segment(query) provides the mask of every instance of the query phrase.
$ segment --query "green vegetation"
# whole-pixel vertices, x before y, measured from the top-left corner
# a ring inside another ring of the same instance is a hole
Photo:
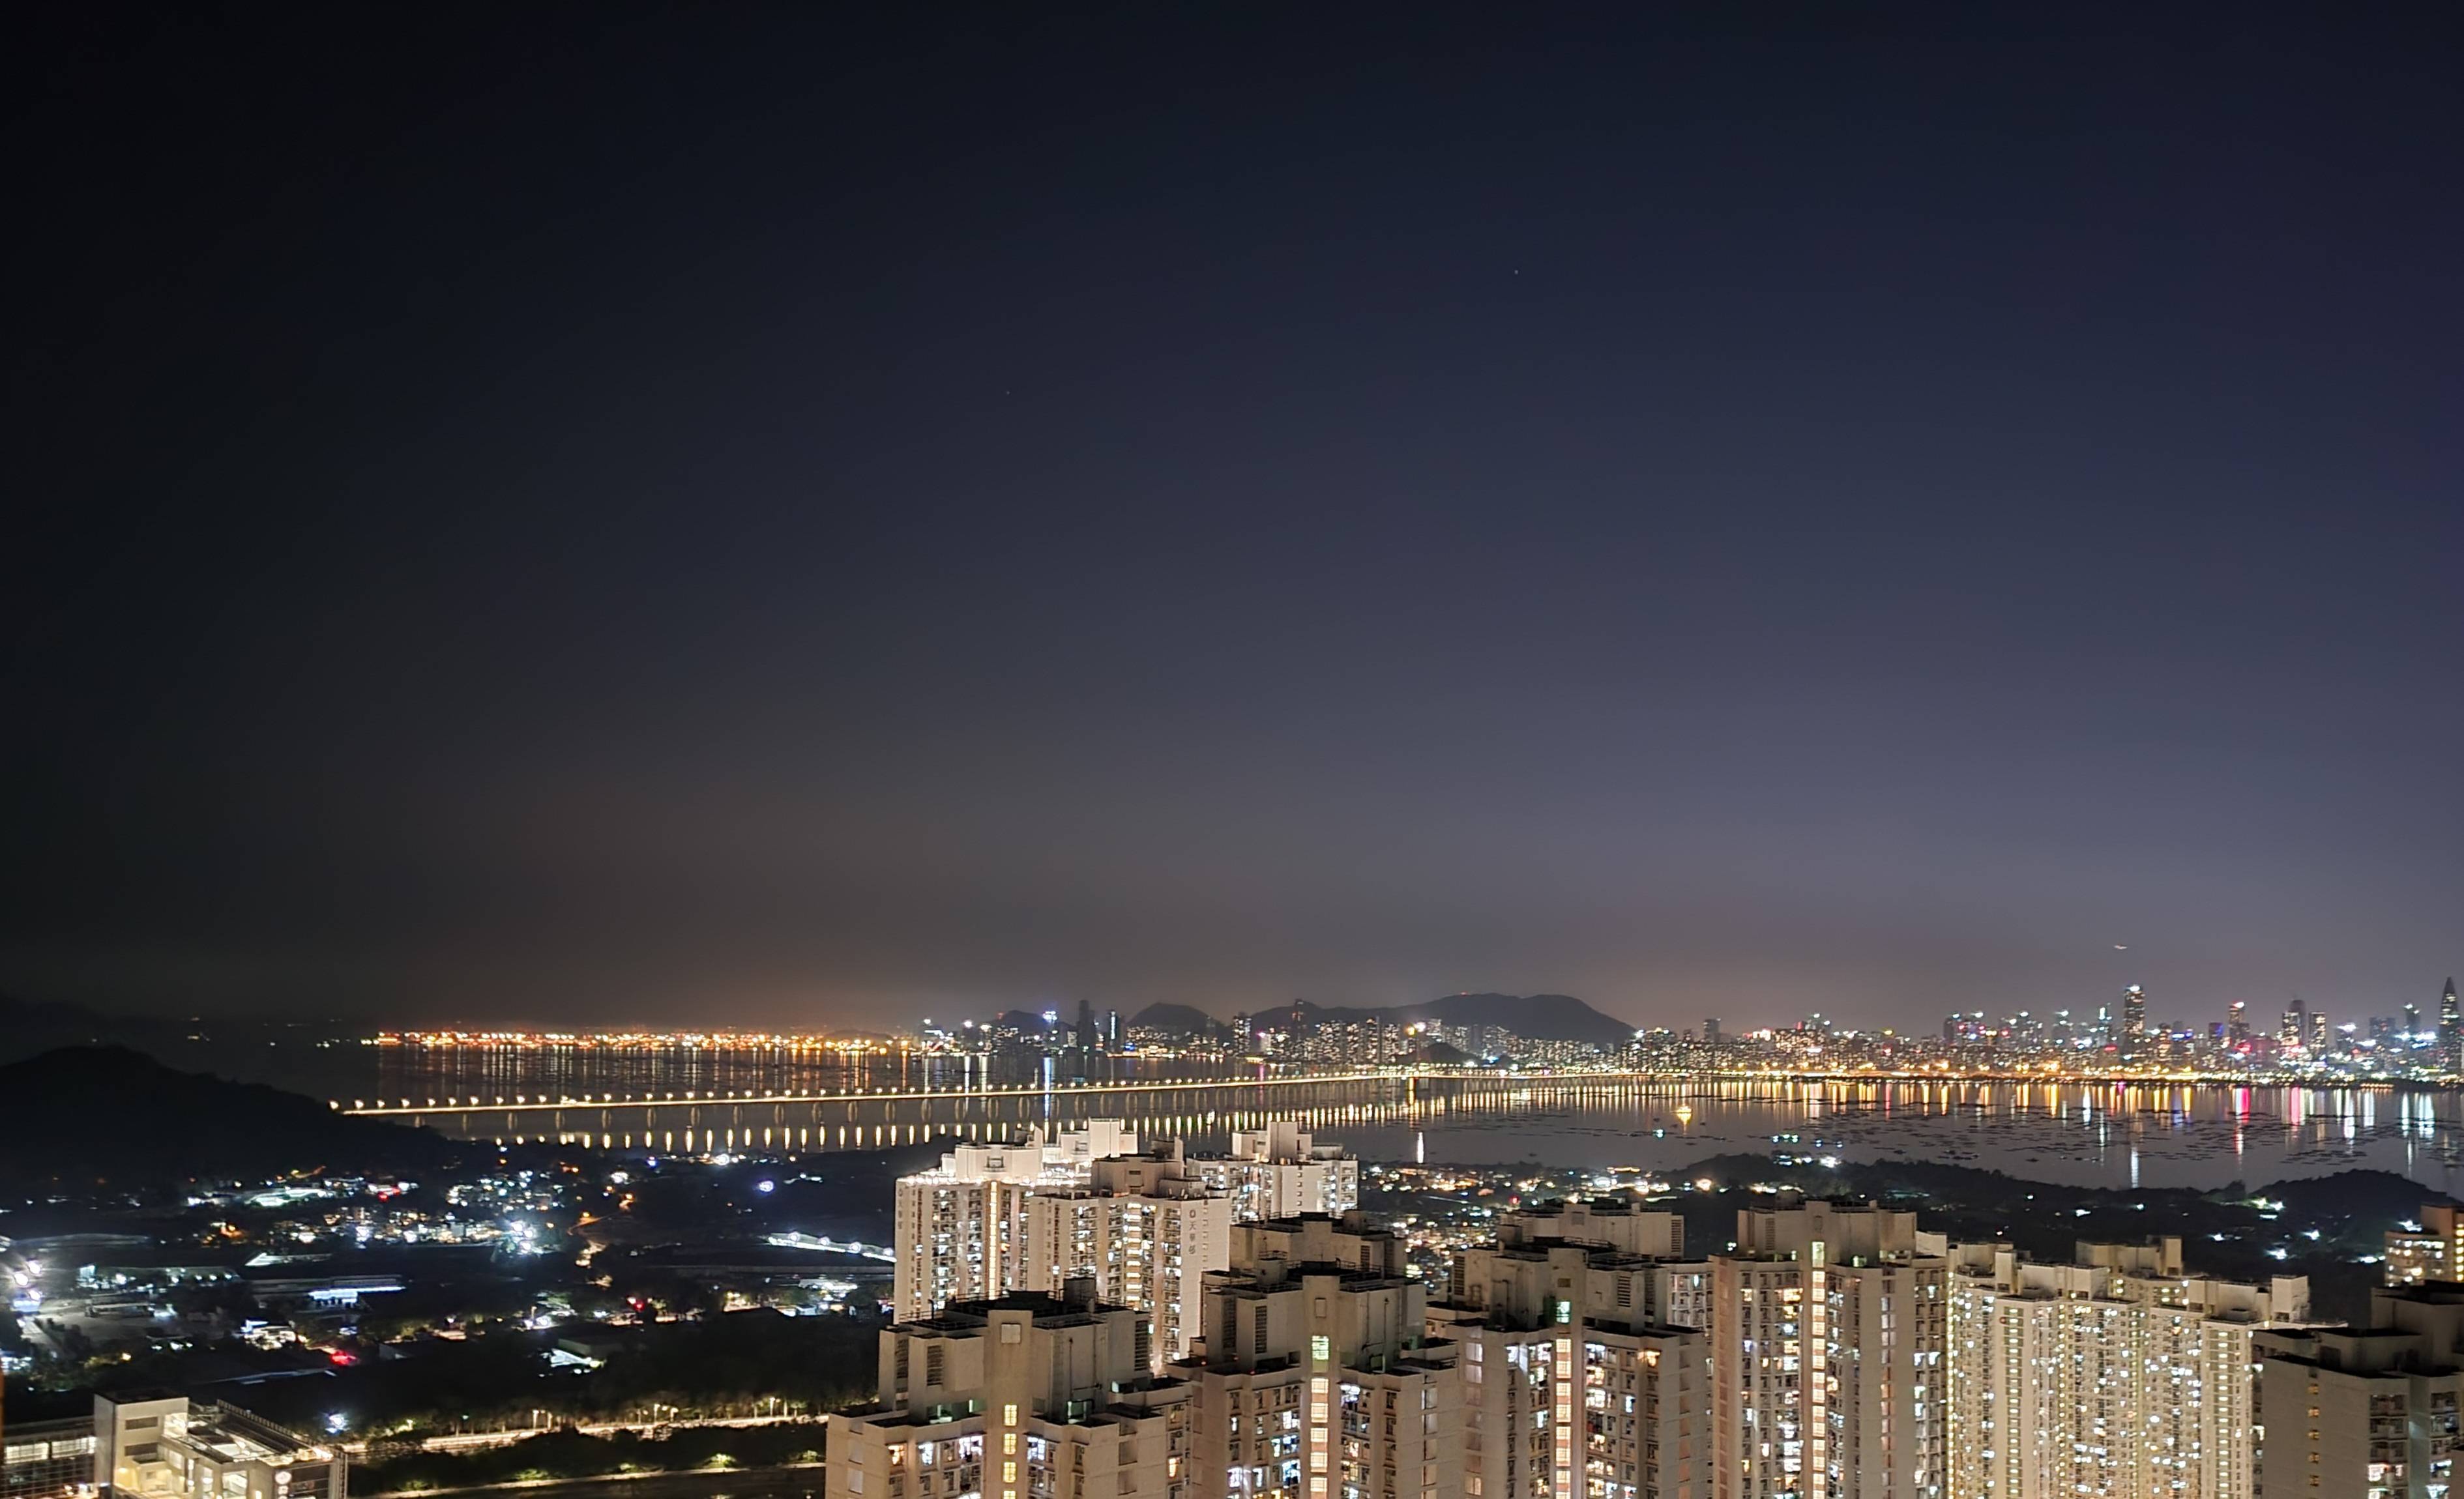
[[[827,1412],[873,1398],[880,1322],[841,1315],[783,1316],[768,1312],[746,1312],[630,1328],[582,1321],[541,1333],[501,1323],[462,1339],[429,1339],[381,1349],[368,1344],[356,1365],[317,1368],[316,1377],[275,1379],[248,1386],[239,1402],[270,1419],[299,1429],[325,1430],[329,1416],[341,1415],[352,1434],[384,1440],[563,1422],[636,1422]],[[158,1350],[128,1360],[100,1360],[76,1369],[74,1399],[12,1379],[10,1403],[28,1420],[88,1409],[84,1391],[161,1385],[187,1387],[238,1371],[298,1365],[303,1356]],[[560,1339],[585,1338],[605,1366],[586,1371],[550,1367],[547,1353]]]
[[[0,1153],[0,1184],[33,1192],[112,1190],[152,1201],[176,1203],[185,1183],[201,1179],[266,1179],[298,1171],[431,1174],[499,1154],[493,1145],[451,1140],[430,1131],[339,1114],[318,1100],[268,1087],[172,1069],[139,1052],[117,1047],[72,1047],[0,1067],[0,1138],[40,1141],[41,1149]],[[77,1120],[75,1129],[59,1128],[62,1119]]]

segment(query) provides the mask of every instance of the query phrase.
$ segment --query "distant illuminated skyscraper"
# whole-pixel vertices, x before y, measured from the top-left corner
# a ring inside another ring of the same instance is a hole
[[[2249,1035],[2247,1017],[2247,1006],[2245,1002],[2233,1002],[2229,1007],[2226,1030],[2226,1036],[2229,1043],[2237,1046],[2248,1041]]]
[[[2145,999],[2142,985],[2132,984],[2124,989],[2123,1014],[2119,1040],[2123,1056],[2134,1056],[2143,1049],[2146,1034]]]
[[[2439,1040],[2442,1065],[2454,1069],[2464,1057],[2459,1057],[2459,1052],[2464,1052],[2464,1012],[2459,1012],[2459,1003],[2455,981],[2451,977],[2447,981],[2442,997]]]

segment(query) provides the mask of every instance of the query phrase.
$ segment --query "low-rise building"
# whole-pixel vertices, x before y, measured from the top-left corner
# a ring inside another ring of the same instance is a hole
[[[69,1499],[94,1493],[96,1438],[94,1422],[90,1419],[11,1423],[0,1434],[0,1499]]]
[[[307,1439],[226,1403],[199,1403],[166,1391],[137,1391],[95,1396],[94,1484],[103,1493],[132,1499],[151,1494],[189,1499],[345,1499],[346,1461],[340,1449]]]

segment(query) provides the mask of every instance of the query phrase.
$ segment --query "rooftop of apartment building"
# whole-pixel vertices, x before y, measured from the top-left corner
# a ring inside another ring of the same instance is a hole
[[[1138,1147],[1136,1134],[1119,1119],[1090,1119],[1077,1129],[1065,1129],[1049,1135],[1037,1125],[1000,1138],[958,1142],[936,1165],[902,1179],[916,1181],[970,1178],[985,1171],[1013,1172],[1033,1168],[1052,1177],[1070,1175],[1098,1159],[1135,1153]]]
[[[2306,1276],[2276,1276],[2255,1285],[2187,1272],[2180,1236],[2156,1236],[2138,1243],[2078,1241],[2070,1263],[2043,1263],[2030,1260],[2006,1242],[1965,1243],[1947,1247],[1952,1273],[1964,1282],[1992,1282],[2002,1294],[2022,1300],[2105,1299],[2142,1301],[2197,1312],[2212,1320],[2256,1324],[2300,1322],[2309,1317],[2309,1290]]]
[[[1580,1252],[1587,1268],[1595,1269],[1644,1272],[1661,1267],[1700,1267],[1704,1262],[1689,1261],[1658,1254],[1631,1252],[1610,1245],[1576,1240],[1529,1239],[1516,1242],[1500,1241],[1492,1245],[1473,1246],[1476,1251],[1505,1259],[1527,1263],[1546,1263],[1554,1251]]]
[[[1639,1203],[1629,1198],[1574,1198],[1537,1202],[1506,1214],[1498,1221],[1497,1241],[1501,1246],[1558,1243],[1595,1246],[1667,1259],[1683,1259],[1684,1252],[1683,1216]]]
[[[1264,1264],[1205,1272],[1204,1282],[1207,1294],[1255,1300],[1296,1288],[1307,1277],[1331,1277],[1342,1291],[1362,1291],[1400,1286],[1422,1287],[1425,1283],[1402,1270],[1366,1270],[1334,1263],[1291,1263],[1272,1261]]]
[[[2370,1376],[2464,1374],[2464,1282],[2431,1281],[2410,1286],[2374,1288],[2371,1292],[2371,1327],[2278,1327],[2255,1334],[2255,1346],[2266,1356],[2334,1372]]]
[[[2150,1236],[2139,1242],[2075,1240],[2071,1265],[2107,1269],[2145,1278],[2184,1276],[2183,1240],[2178,1236]],[[2005,1241],[1967,1241],[1951,1247],[1950,1255],[1958,1268],[1971,1273],[1991,1271],[1998,1256],[2032,1264]]]
[[[1353,1210],[1340,1217],[1315,1212],[1234,1225],[1233,1274],[1264,1284],[1276,1284],[1301,1274],[1340,1274],[1348,1283],[1408,1279],[1405,1241],[1390,1229],[1372,1225],[1366,1215]]]
[[[1111,1318],[1134,1318],[1141,1324],[1137,1356],[1080,1369],[1066,1398],[1037,1409],[1037,1421],[1059,1425],[1095,1425],[1146,1418],[1154,1405],[1178,1398],[1179,1379],[1152,1378],[1145,1366],[1143,1316],[1129,1308],[1098,1302],[1091,1278],[1071,1279],[1062,1295],[1025,1290],[991,1299],[953,1303],[933,1318],[897,1324],[892,1333],[915,1338],[975,1338],[988,1335],[1001,1313],[1027,1313],[1037,1331],[1058,1333],[1093,1328]],[[901,1368],[900,1403],[885,1398],[869,1407],[841,1413],[874,1427],[931,1428],[967,1421],[983,1413],[982,1395],[956,1391],[947,1399],[928,1399],[929,1389],[909,1394]],[[928,1376],[932,1388],[938,1388],[938,1375]]]
[[[953,1424],[982,1416],[981,1401],[973,1401],[964,1407],[949,1405],[904,1407],[878,1404],[836,1413],[838,1417],[886,1430],[925,1430]],[[1129,1401],[1079,1399],[1066,1401],[1059,1410],[1037,1410],[1032,1418],[1035,1422],[1050,1426],[1090,1428],[1129,1424],[1156,1416],[1156,1407]],[[1171,1396],[1186,1387],[1186,1380],[1172,1377],[1142,1379],[1113,1392]]]
[[[2400,1328],[2299,1328],[2271,1330],[2257,1334],[2259,1352],[2268,1358],[2346,1375],[2390,1378],[2420,1375],[2441,1375],[2460,1372],[2455,1359],[2431,1353],[2419,1333]]]
[[[1099,1158],[1091,1163],[1089,1179],[1086,1187],[1045,1195],[1067,1198],[1098,1199],[1112,1196],[1136,1196],[1178,1200],[1199,1200],[1217,1195],[1202,1179],[1191,1171],[1181,1138],[1175,1137],[1143,1151]]]
[[[1052,1329],[1092,1325],[1107,1314],[1135,1314],[1133,1309],[1096,1301],[1092,1279],[1072,1279],[1061,1294],[1030,1290],[1015,1291],[998,1298],[950,1303],[933,1317],[897,1324],[896,1331],[917,1334],[970,1334],[985,1331],[996,1313],[1024,1312],[1031,1313],[1035,1327]]]
[[[1272,1120],[1264,1131],[1237,1132],[1233,1135],[1231,1156],[1236,1158],[1271,1159],[1280,1161],[1336,1160],[1344,1158],[1345,1151],[1341,1144],[1318,1145],[1298,1120]]]
[[[1651,1207],[1626,1196],[1574,1196],[1533,1202],[1515,1209],[1508,1218],[1528,1222],[1573,1218],[1628,1219],[1648,1214],[1668,1216],[1667,1210]]]

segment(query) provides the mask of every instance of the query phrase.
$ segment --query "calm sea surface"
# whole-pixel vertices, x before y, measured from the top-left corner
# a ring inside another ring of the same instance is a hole
[[[1002,1136],[1028,1123],[1070,1124],[1090,1116],[1126,1116],[1147,1136],[1178,1135],[1204,1149],[1274,1117],[1296,1116],[1365,1158],[1484,1164],[1522,1160],[1672,1170],[1712,1155],[1742,1153],[1938,1160],[2080,1184],[2214,1187],[2375,1166],[2442,1189],[2464,1186],[2464,1094],[2424,1091],[1994,1083],[1383,1079],[1345,1083],[1205,1084],[1126,1069],[1088,1089],[1057,1074],[990,1075],[941,1061],[863,1066],[804,1053],[703,1048],[689,1054],[469,1047],[388,1048],[336,1079],[389,1105],[411,1105],[407,1120],[469,1138],[566,1139],[640,1152],[874,1150],[943,1137]],[[725,1096],[826,1089],[875,1093],[816,1102],[733,1101]],[[493,1106],[539,1099],[605,1098],[540,1109]]]

